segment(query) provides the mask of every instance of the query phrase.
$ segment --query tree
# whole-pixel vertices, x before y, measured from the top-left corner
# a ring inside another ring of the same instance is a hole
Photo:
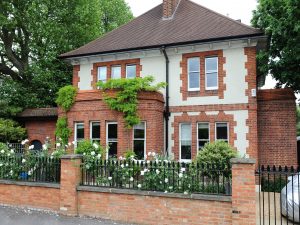
[[[77,48],[102,35],[107,31],[112,29],[126,22],[131,19],[132,15],[128,7],[123,0],[118,0],[118,4],[113,5],[103,0],[32,0],[28,1],[14,0],[2,0],[0,3],[0,78],[2,82],[0,89],[1,99],[7,99],[9,103],[15,105],[23,107],[38,107],[55,105],[55,97],[58,90],[63,86],[71,82],[72,72],[72,66],[57,58],[60,54]],[[103,24],[103,18],[106,18],[106,23]],[[18,96],[18,99],[12,95]]]
[[[8,143],[11,142],[19,142],[24,138],[26,134],[26,130],[23,128],[19,126],[19,124],[12,120],[8,119],[0,119],[0,142]]]
[[[261,29],[268,35],[269,41],[269,45],[267,50],[261,52],[258,57],[259,72],[264,75],[268,74],[269,71],[278,82],[278,87],[285,85],[292,88],[296,91],[300,92],[300,12],[300,0],[258,0],[258,7],[253,13],[252,24],[256,27]]]

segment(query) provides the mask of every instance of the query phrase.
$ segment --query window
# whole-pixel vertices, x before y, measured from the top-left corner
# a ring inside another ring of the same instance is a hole
[[[229,138],[228,135],[229,137],[228,132],[229,134],[228,129],[228,123],[220,122],[221,123],[216,123],[216,140],[221,140],[227,142],[228,142]]]
[[[188,61],[188,91],[199,91],[200,89],[200,58],[198,57],[194,57],[196,58],[189,58]]]
[[[198,123],[198,150],[201,150],[204,146],[204,145],[210,141],[210,140],[209,136],[210,138],[209,131],[210,131],[209,127],[209,123]]]
[[[206,90],[217,90],[218,88],[218,57],[210,57],[205,59],[205,74],[206,86]]]
[[[135,78],[136,76],[136,65],[126,65],[126,78]]]
[[[118,126],[116,122],[110,122],[108,123],[107,124],[107,128],[106,132],[107,138],[107,143],[109,147],[109,149],[107,153],[107,156],[108,158],[117,157],[118,141]]]
[[[93,143],[95,142],[100,143],[100,122],[98,122],[92,121],[94,122],[90,122],[90,139],[92,142]]]
[[[183,161],[190,161],[191,159],[191,143],[191,124],[180,124],[180,160]]]
[[[101,67],[98,67],[98,81],[106,82],[107,78],[107,67],[105,66]]]
[[[134,129],[133,140],[133,148],[138,160],[144,160],[145,153],[145,149],[146,145],[145,146],[146,134],[146,126],[145,122],[141,122],[140,124],[134,126],[133,131]]]
[[[75,139],[74,137],[75,144],[77,147],[77,143],[84,140],[84,123],[75,123],[75,137],[74,135]]]
[[[121,78],[121,66],[117,65],[119,66],[112,66],[111,71],[111,78],[113,79],[117,79]]]

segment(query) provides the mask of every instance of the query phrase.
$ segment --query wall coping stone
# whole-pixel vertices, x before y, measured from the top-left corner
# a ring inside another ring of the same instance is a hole
[[[25,182],[21,181],[7,180],[0,180],[0,184],[13,185],[23,186],[40,187],[51,188],[60,189],[60,184],[54,183],[50,183],[34,182]]]
[[[81,159],[84,157],[82,155],[78,154],[72,154],[68,155],[64,155],[60,158],[63,159]]]
[[[178,193],[167,193],[151,191],[144,191],[128,189],[105,188],[103,187],[82,186],[78,186],[77,189],[78,191],[97,192],[103,193],[122,194],[134,195],[147,196],[159,197],[174,198],[186,199],[197,200],[216,201],[227,202],[231,202],[232,200],[231,196],[214,195],[196,194],[187,195]]]
[[[255,164],[256,162],[256,160],[255,159],[243,158],[234,158],[229,161],[233,164]]]

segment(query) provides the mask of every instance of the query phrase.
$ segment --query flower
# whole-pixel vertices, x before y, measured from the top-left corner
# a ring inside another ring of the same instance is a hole
[[[156,173],[157,175],[161,173],[160,172],[157,168],[156,170]]]
[[[132,177],[130,177],[130,181],[133,181],[135,179]]]
[[[183,174],[181,173],[179,173],[179,178],[182,178],[183,176]]]
[[[72,144],[75,145],[77,143],[74,141],[72,141]]]
[[[8,153],[7,156],[10,156],[12,154]]]
[[[144,173],[146,172],[142,171],[141,172],[141,176],[144,176]]]
[[[14,174],[13,173],[13,170],[10,170],[10,175]]]
[[[4,165],[1,163],[0,166],[1,167]]]
[[[69,142],[68,145],[69,146],[71,146],[73,144]]]
[[[174,188],[171,186],[169,186],[169,189],[172,190]]]
[[[120,155],[119,160],[123,160],[123,157],[121,156]]]
[[[97,157],[97,159],[100,159],[101,158],[101,154],[98,154]]]
[[[163,193],[168,193],[168,191],[166,191]]]
[[[112,180],[112,177],[108,177],[108,180]]]
[[[25,163],[26,161],[26,159],[22,159],[22,163]]]
[[[149,171],[146,167],[144,170],[144,174],[145,173]]]
[[[94,143],[93,142],[93,146],[96,150],[97,149],[99,148],[98,144]]]
[[[185,190],[184,195],[187,195],[189,193],[186,191]]]
[[[187,170],[185,168],[181,168],[181,171],[184,172]]]
[[[30,170],[29,172],[28,170],[28,175],[31,176],[32,174],[32,170]]]
[[[87,153],[83,153],[84,157],[86,154]]]
[[[156,153],[154,152],[153,151],[151,155],[154,157],[156,156]]]
[[[48,148],[46,144],[43,144],[42,148],[44,149],[42,150],[47,150],[47,148]]]
[[[32,145],[28,147],[29,150],[33,150],[34,149],[34,145]]]
[[[10,151],[13,155],[14,153],[14,149],[11,149]]]
[[[3,154],[6,152],[2,149],[1,152]]]
[[[124,164],[121,164],[121,168],[124,168]]]
[[[56,146],[59,147],[62,145],[60,143],[56,143]]]
[[[148,156],[151,156],[152,154],[152,152],[148,152]]]
[[[143,186],[140,184],[139,183],[137,187],[140,188]]]
[[[86,169],[89,169],[91,167],[88,165],[86,165]]]
[[[91,154],[93,156],[96,154],[95,151],[92,151]]]
[[[127,162],[125,166],[128,167],[128,166]]]
[[[169,183],[167,182],[169,181],[167,177],[165,180],[165,183]]]

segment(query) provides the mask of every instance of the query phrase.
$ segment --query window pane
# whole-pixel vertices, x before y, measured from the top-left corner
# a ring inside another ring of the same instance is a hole
[[[121,78],[121,66],[113,66],[112,69],[111,73],[111,77],[112,79],[116,79]]]
[[[107,78],[107,67],[98,67],[98,80],[101,81],[105,81]]]
[[[91,135],[92,139],[100,139],[100,122],[92,122],[92,127],[91,129],[92,133]]]
[[[135,140],[134,143],[134,151],[136,155],[138,160],[143,160],[144,158],[144,151],[145,150],[144,146],[145,148],[144,144],[145,144],[144,140]]]
[[[209,142],[210,141],[199,141],[198,144],[199,142],[198,147],[199,145],[199,150],[201,150],[204,146],[205,144]]]
[[[209,124],[207,123],[199,123],[198,126],[198,139],[209,139]]]
[[[220,140],[228,140],[228,124],[226,123],[217,123],[216,125],[217,139]]]
[[[108,154],[109,158],[115,157],[113,158],[117,157],[117,147],[118,143],[116,142],[109,142],[109,150]]]
[[[76,124],[76,129],[77,129],[76,133],[77,135],[76,139],[78,140],[79,139],[84,139],[84,124]]]
[[[180,140],[181,146],[181,159],[191,159],[191,124],[181,124],[181,132],[180,130],[181,136],[181,142]]]
[[[206,71],[217,71],[218,67],[218,58],[216,57],[212,57],[210,58],[206,58],[206,65],[205,63],[206,67]]]
[[[190,160],[191,158],[191,144],[185,145],[182,144],[181,149],[181,159],[186,160]]]
[[[117,139],[118,135],[117,134],[118,130],[117,128],[117,124],[108,124],[108,139]]]
[[[186,140],[191,141],[191,124],[181,124],[181,140]]]
[[[199,72],[200,70],[200,58],[196,57],[198,58],[189,58],[188,61],[188,71],[191,72]]]
[[[210,73],[206,75],[206,79],[207,87],[218,87],[218,77],[217,79],[218,73],[214,72],[216,73]]]
[[[200,86],[200,75],[197,71],[196,73],[189,73],[189,86],[190,90],[192,88],[199,88]]]
[[[126,77],[129,78],[135,78],[136,76],[136,65],[127,65],[126,68]]]
[[[139,138],[144,139],[145,137],[145,123],[141,123],[139,124],[134,126],[134,138]]]

